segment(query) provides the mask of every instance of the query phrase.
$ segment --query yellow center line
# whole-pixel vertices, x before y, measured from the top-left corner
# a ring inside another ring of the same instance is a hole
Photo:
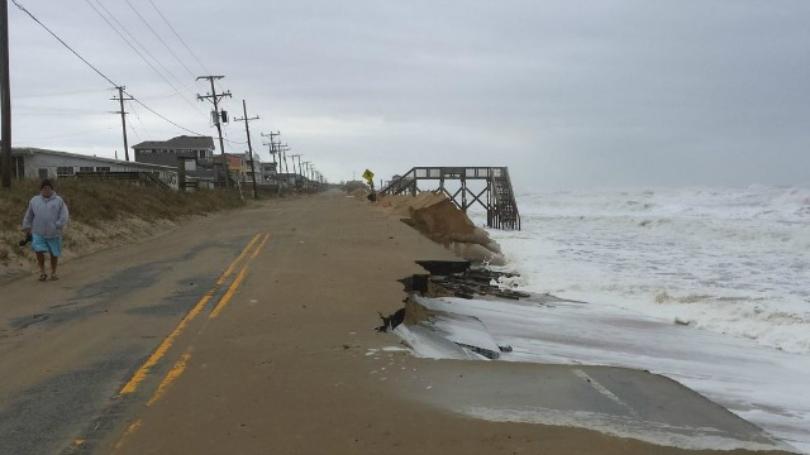
[[[247,273],[250,262],[257,257],[266,243],[270,236],[269,232],[264,237],[261,243],[258,245],[248,261],[245,263],[235,279],[209,315],[209,319],[214,319],[218,317],[222,310],[226,307],[233,297],[236,291],[244,280]]]
[[[147,406],[151,406],[161,398],[172,384],[174,382],[181,376],[185,369],[191,356],[190,352],[186,351],[166,375],[158,387],[151,399],[147,402]]]
[[[114,451],[118,451],[123,445],[125,439],[129,436],[137,431],[142,425],[142,420],[139,418],[134,421],[134,422],[130,424],[114,446]]]
[[[236,266],[246,255],[262,234],[256,234],[249,243],[223,273],[218,280],[216,285],[203,296],[178,324],[172,332],[168,335],[122,388],[119,392],[120,395],[127,395],[135,392],[140,384],[147,376],[151,368],[155,366],[165,355],[180,335],[191,321],[198,316],[203,309],[213,297],[219,287],[232,272]]]
[[[151,369],[168,351],[190,322],[197,317],[214,296],[219,288],[235,270],[240,262],[244,259],[261,236],[261,233],[257,233],[217,280],[216,285],[203,296],[135,373],[119,393],[123,395],[135,392],[140,384],[146,377]],[[270,234],[266,233],[247,261],[243,265],[239,273],[210,314],[211,319],[216,318],[232,298],[238,288],[244,280],[248,270],[248,264],[255,259],[268,241]],[[186,351],[165,376],[152,396],[147,403],[148,407],[159,401],[173,383],[178,380],[185,370],[191,357],[190,352]],[[114,447],[114,451],[118,451],[123,445],[126,438],[138,431],[142,424],[142,419],[139,418],[129,425]]]
[[[260,233],[257,233],[243,250],[240,254],[229,266],[217,281],[216,285],[222,285],[233,272],[239,262],[248,252],[253,245],[254,245],[261,235]],[[269,233],[265,237],[269,236]]]
[[[217,318],[219,314],[230,301],[238,288],[243,281],[248,270],[248,266],[246,264],[240,271],[236,278],[226,292],[222,297],[209,315],[209,318],[212,319]]]
[[[271,234],[267,233],[264,237],[262,241],[256,249],[251,256],[251,260],[256,258],[268,240]]]

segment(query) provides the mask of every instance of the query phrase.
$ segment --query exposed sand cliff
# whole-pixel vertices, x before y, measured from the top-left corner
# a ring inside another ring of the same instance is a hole
[[[381,198],[376,204],[393,216],[401,217],[402,221],[410,225],[432,240],[445,246],[464,259],[479,263],[486,263],[494,265],[504,265],[506,261],[500,247],[497,242],[490,238],[488,233],[484,229],[475,226],[468,216],[457,207],[444,194],[427,192],[414,196],[392,196]]]

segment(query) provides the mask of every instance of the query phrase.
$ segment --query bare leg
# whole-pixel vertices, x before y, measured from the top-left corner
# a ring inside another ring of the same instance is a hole
[[[59,257],[57,256],[53,256],[51,255],[50,259],[50,263],[51,267],[52,277],[55,277],[56,275]]]
[[[45,274],[45,260],[44,253],[38,252],[36,252],[37,261],[40,271],[41,274]]]

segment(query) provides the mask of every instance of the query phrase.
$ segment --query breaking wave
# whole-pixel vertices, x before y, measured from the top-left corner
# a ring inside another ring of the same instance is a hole
[[[635,191],[531,193],[518,197],[525,230],[518,232],[493,231],[493,235],[501,244],[513,267],[523,274],[523,285],[533,291],[557,293],[567,297],[620,306],[675,322],[731,335],[753,339],[764,345],[792,352],[810,353],[810,188],[799,187],[783,188],[757,185],[742,189],[704,188],[665,189]]]

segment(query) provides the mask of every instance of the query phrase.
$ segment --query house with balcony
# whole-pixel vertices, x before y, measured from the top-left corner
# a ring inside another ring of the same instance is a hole
[[[203,165],[212,161],[214,155],[215,147],[213,138],[209,136],[184,136],[175,137],[166,141],[146,141],[132,146],[136,162],[173,166],[177,166],[178,158],[183,158],[188,159],[193,158],[197,164]]]
[[[216,170],[217,162],[214,157],[215,147],[213,138],[209,136],[189,136],[183,135],[164,141],[145,141],[133,146],[135,162],[175,167],[184,166],[185,176],[188,180],[196,181],[200,187],[213,187],[217,181],[223,179]]]

